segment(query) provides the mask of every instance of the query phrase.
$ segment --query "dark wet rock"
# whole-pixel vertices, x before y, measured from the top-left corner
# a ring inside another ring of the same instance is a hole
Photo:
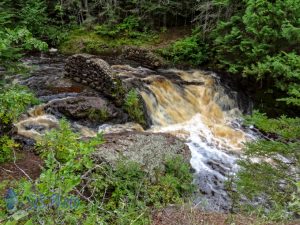
[[[31,90],[35,92],[36,96],[39,97],[43,101],[52,100],[55,95],[63,95],[68,96],[73,95],[77,95],[98,96],[99,94],[95,91],[88,87],[77,83],[68,78],[64,77],[64,67],[65,61],[63,57],[58,57],[54,58],[48,57],[43,58],[32,58],[24,59],[23,62],[32,68],[31,75],[29,78],[19,78],[20,84],[28,86]],[[47,98],[51,95],[52,97]]]
[[[157,133],[128,132],[127,132],[122,133],[112,134],[105,135],[105,143],[99,146],[96,151],[93,155],[93,159],[98,163],[105,162],[109,163],[114,166],[118,159],[125,159],[137,162],[141,164],[144,169],[152,175],[154,174],[154,168],[159,167],[163,168],[166,158],[174,156],[179,155],[183,156],[188,163],[190,159],[190,152],[188,148],[185,143],[180,140],[172,135]]]
[[[214,159],[206,161],[206,165],[210,168],[210,171],[205,170],[199,171],[194,175],[195,179],[194,182],[199,189],[200,194],[195,201],[195,204],[200,208],[204,210],[213,211],[229,212],[232,207],[232,200],[228,193],[225,183],[226,183],[226,179],[223,178],[229,176],[235,170],[225,161]]]
[[[127,115],[117,108],[107,100],[103,98],[99,97],[94,97],[81,96],[77,97],[73,97],[61,99],[54,100],[48,103],[45,107],[45,111],[48,113],[53,114],[59,117],[65,116],[69,118],[79,120],[84,119],[97,122],[101,122],[112,121],[117,123],[121,123],[127,121]]]
[[[21,144],[22,145],[22,149],[24,150],[28,150],[29,148],[31,151],[32,147],[36,144],[36,141],[33,139],[25,137],[24,136],[15,134],[14,136],[13,134],[13,138],[16,142]]]
[[[135,61],[139,63],[144,67],[146,67],[152,69],[162,68],[162,67],[166,66],[165,60],[152,52],[151,50],[134,46],[126,46],[122,51],[122,58],[123,58]]]
[[[232,201],[227,192],[225,187],[224,180],[223,180],[219,177],[217,173],[209,173],[206,171],[201,171],[201,172],[194,174],[196,178],[194,182],[199,189],[201,195],[199,195],[195,201],[196,206],[199,208],[210,211],[217,211],[228,212],[231,208]]]

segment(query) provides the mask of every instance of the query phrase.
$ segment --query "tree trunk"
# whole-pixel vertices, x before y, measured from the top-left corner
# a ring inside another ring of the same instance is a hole
[[[83,3],[84,1],[84,8],[86,19],[89,19],[87,18],[91,17],[88,4],[88,0],[84,0]]]

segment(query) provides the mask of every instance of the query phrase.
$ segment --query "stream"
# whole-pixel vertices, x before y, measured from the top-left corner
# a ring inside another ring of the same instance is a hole
[[[242,150],[245,142],[255,139],[255,133],[241,125],[242,114],[251,110],[251,102],[246,102],[246,107],[241,108],[239,93],[222,85],[218,76],[211,72],[196,70],[190,70],[186,71],[174,69],[162,69],[154,71],[141,67],[132,67],[128,65],[112,65],[111,68],[115,74],[123,79],[133,79],[137,77],[143,84],[137,88],[143,99],[151,126],[146,131],[138,124],[128,122],[128,118],[107,102],[102,102],[110,107],[113,120],[101,123],[85,120],[84,115],[80,116],[81,111],[90,101],[91,105],[98,104],[97,98],[103,96],[95,90],[83,84],[78,83],[64,76],[65,57],[43,55],[24,58],[22,62],[31,69],[31,76],[27,78],[19,78],[19,82],[34,91],[42,103],[31,109],[15,124],[18,136],[25,144],[30,145],[33,140],[44,134],[47,130],[57,127],[59,119],[65,116],[74,117],[72,112],[76,111],[76,118],[69,119],[73,128],[85,137],[93,137],[99,132],[137,131],[142,132],[169,133],[183,140],[188,146],[191,152],[191,158],[190,162],[194,170],[194,182],[199,187],[200,195],[194,200],[194,204],[207,210],[220,211],[229,211],[231,202],[225,187],[225,182],[229,176],[237,172],[238,168],[236,161],[242,156]],[[74,98],[85,99],[80,109],[73,109],[72,102]],[[62,102],[69,102],[68,112],[62,110]],[[56,105],[56,110],[53,109],[52,105]]]

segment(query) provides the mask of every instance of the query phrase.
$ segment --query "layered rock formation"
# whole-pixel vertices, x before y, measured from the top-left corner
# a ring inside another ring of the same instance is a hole
[[[113,74],[109,64],[103,60],[95,56],[86,54],[77,54],[68,58],[65,66],[66,76],[72,79],[77,82],[91,87],[98,91],[99,91],[107,97],[113,100],[116,105],[122,105],[122,101],[124,98],[126,91],[123,87],[120,79]]]

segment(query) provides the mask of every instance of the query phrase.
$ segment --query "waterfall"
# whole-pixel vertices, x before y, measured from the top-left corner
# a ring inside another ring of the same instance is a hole
[[[181,78],[182,82],[172,82],[172,80],[165,78],[154,79],[151,83],[147,85],[145,90],[140,92],[146,104],[147,110],[153,125],[150,130],[152,132],[161,132],[170,133],[185,140],[191,151],[192,158],[190,162],[195,171],[195,183],[201,187],[201,192],[206,196],[203,198],[199,198],[196,203],[202,205],[211,210],[227,210],[230,204],[230,200],[224,186],[224,182],[229,178],[227,177],[237,171],[237,165],[236,161],[242,152],[245,141],[255,138],[250,133],[244,132],[239,124],[242,114],[238,108],[236,99],[233,99],[227,95],[225,89],[219,83],[217,77],[213,74],[208,74],[202,71],[188,71],[173,70],[169,71],[162,71],[162,73],[168,73],[172,72]]]

